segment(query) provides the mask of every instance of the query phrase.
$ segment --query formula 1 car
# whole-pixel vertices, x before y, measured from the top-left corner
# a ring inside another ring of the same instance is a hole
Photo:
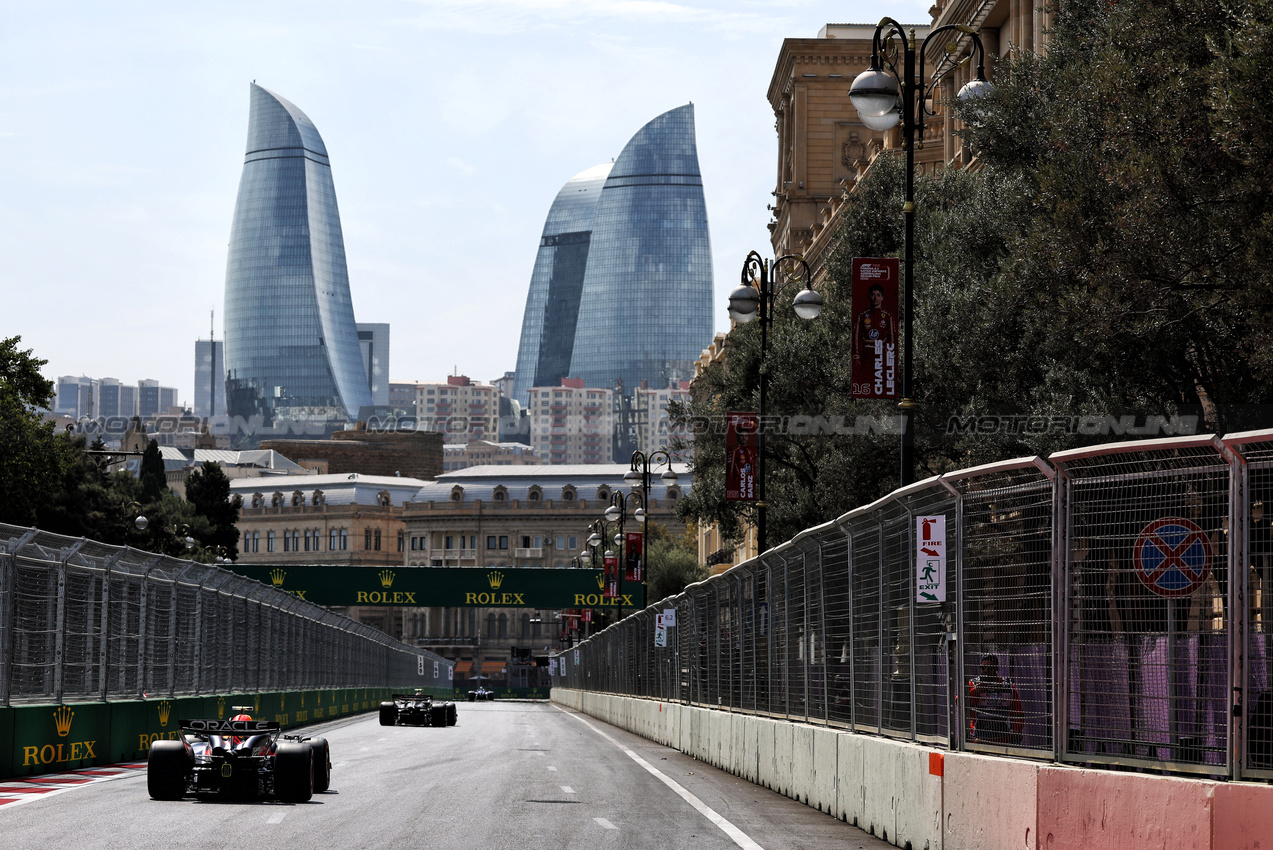
[[[495,695],[493,690],[483,687],[479,687],[468,692],[468,701],[490,701],[495,699]]]
[[[454,726],[458,718],[457,706],[452,702],[442,702],[434,703],[432,697],[417,691],[415,694],[393,694],[391,700],[381,702],[379,708],[380,725],[385,726],[405,725],[418,726]]]
[[[281,734],[280,724],[272,721],[256,721],[246,714],[239,714],[229,720],[199,719],[179,721],[180,740],[157,741],[150,746],[147,769],[148,794],[155,800],[178,800],[187,795],[206,796],[211,795],[235,799],[257,799],[272,796],[285,803],[301,803],[330,788],[330,747],[325,739]]]

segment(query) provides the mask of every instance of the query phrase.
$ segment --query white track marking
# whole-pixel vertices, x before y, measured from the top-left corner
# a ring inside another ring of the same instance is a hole
[[[278,811],[270,816],[267,820],[267,824],[280,824],[287,814],[287,811]]]
[[[558,770],[557,767],[549,765],[547,769],[550,771],[556,772]]]
[[[619,828],[605,818],[595,817],[594,821],[604,828],[612,830],[616,830]]]
[[[568,786],[561,786],[562,791],[567,794],[573,794],[575,793],[574,789]]]
[[[736,844],[744,850],[764,850],[761,846],[739,829],[704,803],[693,794],[643,759],[633,751],[586,720],[580,715],[570,712],[563,712],[574,718],[617,747],[642,767],[657,778],[725,833]],[[565,711],[558,706],[553,705],[560,711]],[[604,819],[594,818],[598,823]]]

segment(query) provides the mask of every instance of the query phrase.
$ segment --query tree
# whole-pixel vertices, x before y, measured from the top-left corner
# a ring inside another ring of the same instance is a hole
[[[199,536],[201,545],[216,552],[223,549],[227,558],[237,559],[237,544],[239,533],[236,526],[239,516],[239,504],[230,497],[230,481],[216,462],[206,462],[201,469],[196,469],[188,476],[185,487],[187,500],[197,515],[207,521],[208,529],[206,533]]]
[[[1264,0],[1219,9],[1203,0],[1069,0],[1059,6],[1046,53],[1021,53],[997,67],[995,94],[957,108],[977,168],[916,175],[914,377],[917,477],[1000,459],[1119,439],[1118,432],[1086,433],[1073,427],[1084,416],[1096,422],[1196,416],[1202,428],[1225,432],[1266,425],[1273,396],[1273,296],[1270,290],[1273,246],[1273,125],[1259,96],[1273,81],[1273,8]],[[768,413],[786,418],[786,431],[766,437],[766,483],[771,543],[874,500],[898,485],[896,410],[891,404],[850,400],[847,349],[852,315],[850,261],[855,256],[897,256],[903,251],[903,167],[901,153],[884,152],[845,202],[823,292],[827,305],[819,320],[800,324],[779,298],[765,364],[769,374]],[[680,422],[721,422],[725,412],[756,410],[759,363],[758,322],[731,331],[725,364],[712,364],[697,380]],[[724,428],[708,428],[693,435],[695,489],[677,508],[685,520],[719,523],[725,539],[737,541],[751,506],[724,501]],[[1005,427],[971,431],[954,426],[974,416],[1010,424],[1013,417],[1059,417],[1059,425],[1036,432]],[[819,415],[822,423],[802,434],[790,425]]]
[[[696,553],[687,538],[673,539],[663,526],[650,522],[646,531],[647,594],[646,601],[650,604],[682,592],[688,585],[705,579],[709,576],[707,568],[699,564]]]
[[[164,464],[157,440],[151,439],[143,453],[141,460],[139,477],[142,485],[141,495],[143,503],[152,503],[158,501],[162,494],[168,490]]]
[[[35,357],[31,350],[19,350],[20,336],[0,340],[0,522],[29,526],[35,524],[39,507],[47,497],[49,482],[61,480],[69,461],[67,448],[54,430],[53,422],[44,422],[38,409],[48,407],[53,395],[53,384],[41,375],[40,370],[48,362]]]

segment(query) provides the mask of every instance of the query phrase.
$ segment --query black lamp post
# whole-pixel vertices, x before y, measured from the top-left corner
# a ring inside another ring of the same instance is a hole
[[[741,285],[733,290],[729,297],[729,314],[736,323],[744,324],[759,316],[761,324],[761,342],[757,444],[756,495],[758,553],[766,550],[765,497],[765,427],[767,380],[766,354],[768,333],[772,319],[774,300],[788,283],[802,283],[803,287],[794,298],[792,305],[797,315],[806,321],[818,317],[824,303],[823,296],[811,288],[811,274],[806,260],[796,255],[786,255],[769,262],[753,251],[746,256],[741,274]]]
[[[642,537],[641,557],[642,561],[642,604],[647,601],[646,587],[648,579],[649,555],[647,532],[649,516],[651,473],[652,467],[667,466],[661,477],[666,486],[670,487],[677,482],[678,477],[672,467],[672,458],[666,450],[657,450],[648,454],[638,451],[633,453],[629,472],[625,474],[624,481],[633,489],[634,494],[639,490],[643,504],[635,510],[634,516],[639,526]]]
[[[932,30],[917,49],[913,28],[908,39],[902,25],[886,16],[877,26],[873,37],[871,66],[852,82],[849,95],[860,119],[869,129],[886,132],[901,122],[906,165],[904,214],[905,218],[903,336],[903,361],[901,387],[901,440],[900,485],[905,486],[913,482],[915,472],[913,423],[912,372],[913,259],[915,207],[914,198],[914,151],[918,142],[921,148],[925,116],[936,113],[925,108],[925,100],[941,82],[941,77],[926,82],[924,70],[925,51],[929,42],[937,35],[951,31],[969,35],[973,42],[977,64],[975,77],[957,93],[960,101],[976,99],[994,90],[984,75],[984,49],[980,38],[972,28],[962,25],[948,25]],[[882,33],[885,41],[896,35],[902,43],[901,70],[881,53]]]

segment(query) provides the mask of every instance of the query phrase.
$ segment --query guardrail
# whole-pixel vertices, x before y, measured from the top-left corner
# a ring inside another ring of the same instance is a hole
[[[666,700],[815,723],[958,750],[1011,754],[1091,765],[1122,765],[1196,775],[1273,779],[1273,509],[1273,435],[1273,431],[1117,443],[961,470],[917,483],[849,513],[633,615],[552,659],[554,686]]]
[[[172,696],[370,687],[418,687],[451,689],[452,662],[290,594],[211,565],[0,524],[0,706]]]

